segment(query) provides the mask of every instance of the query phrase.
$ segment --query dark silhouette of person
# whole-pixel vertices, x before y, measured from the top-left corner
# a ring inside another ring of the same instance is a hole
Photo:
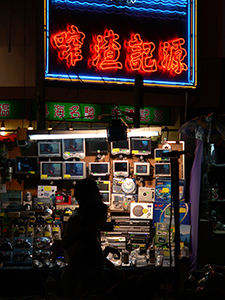
[[[107,206],[101,201],[101,197],[96,182],[89,177],[78,182],[75,187],[74,194],[79,206],[75,211],[68,221],[66,225],[62,240],[62,246],[65,252],[65,258],[68,263],[62,274],[61,281],[63,294],[68,297],[81,297],[89,295],[97,295],[103,293],[112,283],[104,271],[104,266],[110,269],[117,277],[119,281],[123,276],[119,269],[106,258],[100,244],[100,230],[105,224],[107,217]]]

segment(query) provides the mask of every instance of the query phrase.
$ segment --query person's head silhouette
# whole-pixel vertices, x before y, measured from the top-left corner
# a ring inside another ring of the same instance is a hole
[[[101,197],[97,184],[94,179],[90,178],[86,178],[77,182],[77,183],[74,190],[74,195],[80,207],[81,208],[87,206],[94,201],[100,201],[101,199]]]

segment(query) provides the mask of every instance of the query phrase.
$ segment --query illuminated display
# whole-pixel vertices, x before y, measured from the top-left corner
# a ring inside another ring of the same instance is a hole
[[[64,31],[51,37],[51,43],[52,47],[58,51],[58,56],[61,60],[65,59],[67,62],[68,66],[75,66],[76,62],[81,60],[84,58],[81,54],[82,51],[81,48],[84,42],[85,34],[81,32],[79,32],[77,27],[72,25],[73,26],[67,26],[67,31]]]
[[[123,119],[127,123],[133,123],[133,117],[126,114],[135,112],[134,106],[128,105],[121,105],[117,106],[104,104],[104,105],[79,103],[62,103],[46,102],[45,107],[45,116],[46,120],[50,120],[59,121],[64,119],[72,121],[93,122],[100,122],[98,116],[102,114],[102,108],[106,116],[101,120],[106,123],[111,123],[111,116],[118,116]],[[152,124],[156,125],[171,124],[171,111],[169,108],[157,107],[145,107],[140,110],[140,124]],[[36,106],[34,106],[33,111],[36,112]],[[34,114],[33,119],[37,116]]]
[[[116,0],[118,1],[110,0],[104,0],[106,1],[98,0],[93,1],[91,0],[78,1],[74,0],[54,0],[54,4],[58,7],[61,7],[66,4],[69,10],[77,10],[82,11],[91,10],[96,12],[100,12],[104,9],[104,13],[109,13],[113,10],[119,12],[123,11],[123,13],[131,16],[136,15],[156,17],[161,14],[161,18],[165,16],[175,19],[186,15],[187,0],[152,0],[148,1],[136,0]]]
[[[6,101],[0,101],[0,115],[1,119],[21,119],[26,118],[26,111],[24,110],[25,102],[26,101],[19,101],[21,102],[13,101],[8,101],[4,100]]]
[[[90,65],[96,67],[97,69],[104,70],[113,70],[122,69],[123,67],[122,63],[120,61],[119,63],[121,45],[118,43],[119,35],[114,33],[113,30],[106,30],[103,36],[99,35],[97,37],[93,37],[93,43],[90,48],[91,52],[93,53],[93,57],[90,60]]]
[[[160,51],[161,53],[161,61],[162,59],[161,66],[162,68],[175,73],[177,74],[181,74],[181,72],[186,71],[187,71],[188,67],[187,66],[183,61],[187,54],[187,51],[181,46],[185,44],[185,43],[184,39],[177,39],[170,42],[161,43]]]
[[[46,22],[47,28],[46,42],[47,47],[46,72],[46,80],[63,80],[102,83],[133,84],[137,73],[142,75],[144,85],[153,85],[187,87],[194,87],[196,83],[196,45],[195,41],[196,33],[196,17],[195,13],[196,7],[195,0],[191,3],[184,0],[160,0],[139,1],[125,0],[117,1],[107,0],[103,1],[47,0],[47,18]]]

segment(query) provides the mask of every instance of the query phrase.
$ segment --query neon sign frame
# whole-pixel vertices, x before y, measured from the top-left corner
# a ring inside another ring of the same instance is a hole
[[[187,14],[185,23],[186,29],[186,41],[180,36],[178,45],[186,45],[182,48],[183,54],[183,60],[185,56],[185,61],[180,61],[180,68],[174,64],[172,67],[172,62],[167,62],[168,70],[170,65],[170,71],[168,76],[164,78],[156,77],[149,78],[150,73],[146,73],[146,65],[139,69],[139,73],[143,75],[143,82],[145,86],[171,87],[186,88],[195,88],[197,84],[197,8],[197,0],[193,0],[192,3],[182,0],[165,1],[161,0],[160,3],[171,5],[177,5],[177,2],[183,3],[180,7],[186,3]],[[67,7],[72,9],[75,4],[77,9],[85,11],[84,1],[66,0],[46,0],[46,65],[45,80],[52,80],[69,81],[82,82],[133,85],[136,77],[129,74],[129,67],[126,67],[125,72],[122,76],[118,72],[114,70],[113,74],[103,73],[107,68],[100,70],[99,68],[97,73],[89,72],[90,66],[82,73],[78,74],[58,71],[56,67],[52,72],[51,65],[53,43],[51,43],[52,37],[58,33],[51,34],[50,29],[51,18],[50,17],[50,1],[61,5],[66,3]],[[177,18],[174,11],[165,6],[164,10],[157,8],[150,8],[150,4],[155,3],[160,0],[150,0],[142,2],[146,7],[140,7],[139,0],[135,2],[130,1],[130,5],[126,4],[129,9],[129,14],[137,13],[141,14],[143,9],[145,14],[148,10],[152,18],[157,19],[157,13],[159,18],[171,18],[171,10],[173,13],[173,19]],[[165,66],[165,59],[161,58],[160,66],[152,56],[153,50],[158,52],[160,62],[160,50],[156,50],[156,46],[149,37],[149,42],[142,41],[145,48],[148,43],[149,49],[149,57],[144,59],[149,62],[149,70],[151,70],[150,63],[152,64],[152,70],[158,65],[158,72],[162,71]],[[169,51],[175,46],[171,46],[174,40],[169,40],[160,41],[158,47],[161,47],[161,56],[164,52],[164,58],[168,56]],[[105,8],[105,4],[101,4],[100,0],[94,1],[85,1],[86,5],[90,5],[98,10]],[[120,2],[116,6],[112,1],[106,0],[107,6],[116,10],[124,8]],[[73,25],[83,37],[82,44],[84,43],[85,35],[80,28],[81,26],[75,23],[71,25],[71,29]],[[117,61],[118,69],[122,69],[122,66],[127,66],[127,61],[122,63]],[[100,66],[100,61],[98,65],[96,56],[95,58],[95,66],[93,62],[92,68]],[[179,81],[179,76],[182,72],[187,74]],[[126,49],[125,45],[130,41],[123,41],[122,47]],[[61,32],[61,37],[66,35],[65,30]],[[79,58],[83,58],[81,54],[81,47],[80,46]],[[61,62],[65,59],[61,52]],[[92,42],[92,49],[97,46]],[[183,8],[179,14],[184,15]],[[141,40],[140,34],[136,33],[139,39]],[[58,49],[53,49],[57,52],[60,47],[58,44]],[[180,70],[175,74],[174,69]],[[70,29],[67,29],[67,33],[71,33]],[[96,35],[95,40],[101,35]],[[108,28],[108,34],[112,29]],[[165,53],[165,49],[169,49],[167,53]],[[72,60],[70,55],[66,55]],[[90,61],[90,57],[85,60]],[[100,37],[104,38],[103,33]],[[68,70],[71,66],[67,65]],[[137,71],[134,67],[133,72]],[[58,42],[63,40],[59,38]],[[135,57],[135,52],[132,57]],[[58,52],[58,59],[60,55]],[[89,50],[91,51],[91,45]]]

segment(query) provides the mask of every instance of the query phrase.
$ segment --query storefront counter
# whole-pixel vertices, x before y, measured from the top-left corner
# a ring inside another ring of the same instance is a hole
[[[0,298],[13,297],[23,297],[32,295],[35,296],[40,296],[40,297],[45,295],[45,282],[51,272],[53,277],[57,283],[57,295],[61,295],[60,283],[60,279],[63,269],[64,268],[35,268],[22,266],[10,267],[4,267],[0,269],[1,294]],[[160,276],[163,282],[169,278],[170,282],[172,280],[174,272],[174,268],[161,268],[153,266],[149,266],[145,267],[121,267],[127,277],[132,276],[141,276],[147,274],[154,279],[154,272],[160,272]],[[105,272],[109,274],[110,271],[108,269],[104,269]]]

